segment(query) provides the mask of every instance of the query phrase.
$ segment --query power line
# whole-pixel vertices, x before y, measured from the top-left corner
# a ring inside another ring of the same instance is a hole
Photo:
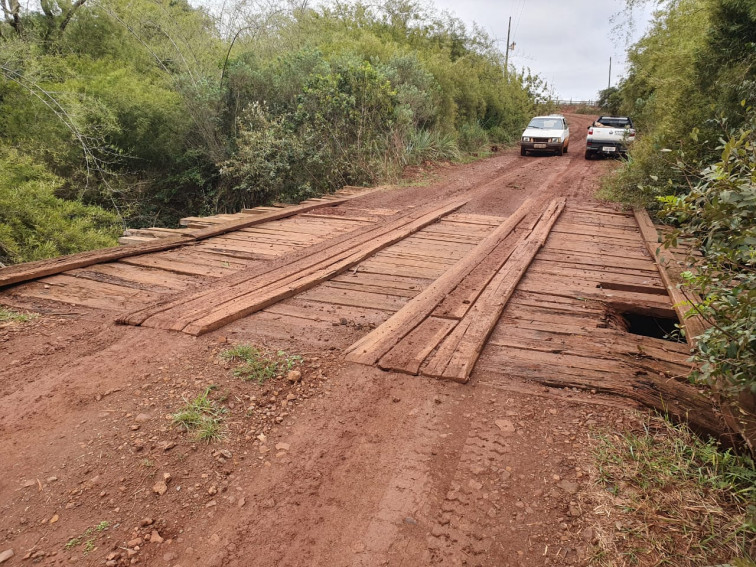
[[[515,29],[512,39],[513,42],[516,41],[517,33],[520,24],[526,1],[527,0],[521,0],[521,3],[519,13],[516,20]]]

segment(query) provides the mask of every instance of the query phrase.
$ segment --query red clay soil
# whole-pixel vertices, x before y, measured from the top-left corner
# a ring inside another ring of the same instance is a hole
[[[484,386],[476,375],[465,385],[397,374],[343,362],[341,351],[367,332],[358,325],[323,323],[318,334],[304,335],[291,327],[287,336],[266,327],[265,319],[243,320],[198,338],[179,333],[115,325],[113,312],[41,302],[19,306],[41,315],[30,322],[5,324],[0,331],[0,553],[12,549],[14,554],[3,566],[30,563],[45,565],[285,566],[462,565],[501,566],[584,565],[590,553],[593,517],[580,494],[592,483],[592,432],[621,429],[634,421],[631,402],[581,392],[537,387],[512,379],[510,388]],[[601,176],[613,164],[582,159],[587,116],[570,115],[573,140],[567,155],[521,157],[515,148],[469,165],[441,167],[433,184],[377,192],[350,203],[349,207],[400,209],[477,189],[476,195],[460,212],[507,216],[527,197],[565,196],[590,203]],[[218,353],[240,342],[302,355],[301,382],[280,377],[262,384],[241,381]],[[172,423],[171,415],[211,386],[209,396],[224,410],[225,439],[210,443],[198,442]]]

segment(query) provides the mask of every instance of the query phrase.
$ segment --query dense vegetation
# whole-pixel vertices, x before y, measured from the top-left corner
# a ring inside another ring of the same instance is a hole
[[[2,0],[5,21],[0,22],[0,159],[15,171],[0,177],[0,202],[27,203],[25,210],[0,208],[0,262],[9,263],[99,246],[114,240],[122,225],[173,224],[181,216],[233,210],[269,201],[301,199],[349,184],[360,185],[395,176],[408,164],[453,158],[514,137],[543,98],[544,86],[540,78],[504,69],[503,58],[486,35],[449,16],[441,16],[411,0],[391,0],[379,8],[371,4],[339,2],[316,8],[223,3],[223,13],[191,7],[185,0],[42,0],[38,10],[28,10],[16,0]],[[65,218],[74,220],[59,241],[48,242]]]
[[[630,73],[617,90],[601,93],[606,108],[631,115],[642,134],[629,160],[610,183],[609,191],[621,199],[655,208],[661,219],[678,227],[668,238],[671,245],[682,238],[705,255],[686,276],[689,284],[704,298],[695,308],[713,325],[699,341],[697,357],[702,369],[694,376],[718,387],[751,412],[756,411],[756,218],[756,24],[756,4],[751,0],[668,0],[658,12],[652,29],[630,51]]]

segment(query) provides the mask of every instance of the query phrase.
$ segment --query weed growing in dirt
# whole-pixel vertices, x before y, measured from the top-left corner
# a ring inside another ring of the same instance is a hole
[[[610,435],[600,437],[596,455],[599,487],[597,509],[610,521],[596,528],[598,539],[591,564],[604,566],[635,565],[662,565],[691,566],[724,563],[749,565],[756,548],[756,471],[752,460],[721,449],[712,441],[703,442],[684,426],[675,426],[660,418],[650,418],[645,421],[643,430],[622,436]]]
[[[227,411],[214,400],[210,398],[210,394],[216,387],[210,386],[193,400],[189,401],[185,400],[185,406],[173,415],[173,423],[182,427],[188,432],[192,432],[197,440],[209,442],[221,439],[225,436],[225,429],[222,416]]]
[[[81,536],[71,538],[64,546],[64,549],[69,551],[77,547],[82,546],[82,551],[84,555],[88,554],[96,549],[96,541],[101,534],[109,528],[110,524],[108,521],[102,521],[97,525],[86,529]]]
[[[303,361],[302,357],[297,355],[291,355],[281,350],[274,353],[262,350],[247,344],[242,344],[221,352],[220,357],[225,361],[242,363],[233,370],[234,376],[240,377],[246,381],[255,381],[262,384],[268,380],[273,379],[294,368]]]
[[[27,322],[37,317],[37,314],[28,314],[20,313],[0,306],[0,323],[11,322],[18,322],[20,323]]]

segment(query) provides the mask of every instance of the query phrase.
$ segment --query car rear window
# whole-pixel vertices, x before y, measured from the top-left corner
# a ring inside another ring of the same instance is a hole
[[[629,118],[619,117],[600,117],[596,122],[601,124],[605,126],[614,127],[626,127],[631,125]]]

